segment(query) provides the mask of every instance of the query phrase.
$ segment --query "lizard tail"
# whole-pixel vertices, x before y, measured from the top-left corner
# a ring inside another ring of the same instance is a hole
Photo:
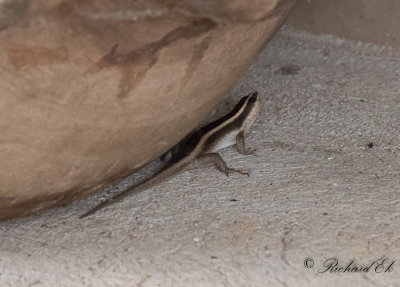
[[[188,163],[186,159],[184,159],[176,166],[180,167],[176,169],[166,169],[162,171],[153,177],[148,179],[141,183],[118,194],[106,200],[93,208],[79,217],[81,219],[93,214],[99,210],[111,204],[119,201],[130,195],[136,194],[145,190],[170,177],[176,173],[184,168]]]
[[[104,201],[79,217],[81,219],[93,214],[99,210],[111,204],[121,200],[126,197],[130,195],[138,193],[147,189],[151,187],[153,183],[154,182],[158,179],[160,174],[155,177],[149,179],[145,181],[134,187],[128,189]]]

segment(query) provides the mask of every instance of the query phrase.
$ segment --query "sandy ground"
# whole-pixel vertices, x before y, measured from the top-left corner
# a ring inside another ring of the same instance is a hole
[[[240,97],[257,89],[261,95],[263,110],[247,140],[248,146],[258,149],[255,156],[241,156],[233,147],[220,152],[229,165],[250,171],[251,176],[232,175],[228,178],[210,166],[195,166],[159,186],[118,203],[82,221],[77,217],[100,201],[104,194],[32,217],[0,223],[0,286],[286,286],[396,286],[400,280],[400,158],[400,113],[400,55],[386,48],[340,40],[325,36],[312,36],[285,29],[278,33],[230,95],[211,117],[217,117],[230,109]],[[353,261],[349,268],[373,266],[363,272],[342,272]],[[338,260],[337,267],[327,270],[330,257]],[[120,188],[139,179],[137,175],[121,184]],[[112,187],[108,193],[118,191],[118,187]]]

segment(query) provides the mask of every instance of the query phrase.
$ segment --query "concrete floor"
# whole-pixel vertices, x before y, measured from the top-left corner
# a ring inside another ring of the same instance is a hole
[[[400,150],[400,55],[386,48],[340,40],[325,36],[312,36],[285,29],[278,33],[246,75],[212,117],[216,117],[229,110],[240,97],[251,91],[258,90],[262,96],[263,111],[247,141],[249,146],[257,148],[256,156],[241,156],[231,147],[220,154],[231,166],[249,170],[252,177],[232,175],[228,178],[211,167],[197,165],[161,185],[116,204],[84,220],[79,220],[78,216],[96,204],[104,194],[32,217],[0,223],[0,286],[281,286],[395,286],[400,279],[400,159],[398,155]],[[368,266],[381,258],[387,258],[383,272],[376,262],[366,273],[318,273],[324,270],[323,261],[337,257],[340,266]],[[305,268],[306,257],[314,260],[313,268]],[[137,175],[122,184],[137,180]]]

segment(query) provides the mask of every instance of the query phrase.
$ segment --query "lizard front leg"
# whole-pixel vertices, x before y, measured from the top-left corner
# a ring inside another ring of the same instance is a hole
[[[245,133],[241,132],[237,134],[236,139],[236,146],[239,153],[245,155],[251,155],[255,153],[256,149],[246,149],[245,146],[245,139],[244,134]]]
[[[220,171],[228,175],[231,173],[238,173],[249,176],[249,172],[244,172],[240,170],[231,168],[228,167],[225,162],[218,153],[209,153],[207,154],[202,155],[197,159],[199,159],[203,162],[206,162],[211,163]]]

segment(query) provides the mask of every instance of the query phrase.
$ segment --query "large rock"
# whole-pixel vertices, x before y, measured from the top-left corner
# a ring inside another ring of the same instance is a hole
[[[35,0],[0,0],[0,215],[0,219],[23,216],[39,210],[69,202],[77,197],[87,195],[128,174],[165,151],[196,126],[235,83],[287,16],[293,4],[292,0],[213,1],[181,0],[162,1],[92,0]]]

